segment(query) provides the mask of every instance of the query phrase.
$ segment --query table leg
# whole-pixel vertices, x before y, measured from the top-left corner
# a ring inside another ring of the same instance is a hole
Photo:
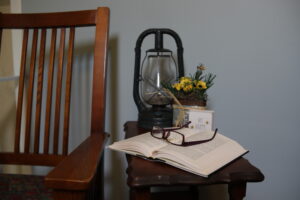
[[[229,184],[228,188],[229,196],[230,200],[241,200],[245,197],[246,193],[246,182],[241,182],[237,183],[233,183]]]
[[[140,188],[130,188],[130,200],[150,200],[151,198],[150,187],[144,187]]]

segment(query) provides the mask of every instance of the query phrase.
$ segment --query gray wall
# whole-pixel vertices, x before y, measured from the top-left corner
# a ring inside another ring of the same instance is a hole
[[[215,124],[222,133],[237,140],[251,151],[246,157],[265,174],[266,179],[263,183],[248,184],[247,199],[296,200],[300,198],[299,190],[300,168],[299,146],[300,110],[299,78],[300,72],[300,0],[246,0],[242,1],[234,0],[150,0],[105,0],[101,1],[91,0],[23,0],[23,12],[61,11],[66,10],[90,9],[99,6],[109,6],[111,10],[110,53],[110,63],[108,93],[108,110],[107,130],[111,132],[113,141],[123,138],[123,123],[129,120],[137,120],[137,110],[132,97],[133,72],[134,60],[134,47],[137,36],[146,28],[159,27],[166,27],[174,29],[181,37],[185,50],[184,55],[186,74],[192,73],[200,62],[205,64],[211,72],[217,74],[215,85],[209,93],[210,99],[209,104],[211,108],[215,110]],[[128,194],[126,185],[125,162],[123,154],[106,151],[106,195],[108,199],[127,199],[123,196]]]

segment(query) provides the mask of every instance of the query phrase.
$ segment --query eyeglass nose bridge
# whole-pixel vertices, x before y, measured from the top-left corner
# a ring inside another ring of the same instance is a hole
[[[169,138],[170,134],[170,130],[163,130],[162,138],[165,139]]]
[[[182,136],[182,145],[185,144],[185,139],[184,135],[180,135]]]

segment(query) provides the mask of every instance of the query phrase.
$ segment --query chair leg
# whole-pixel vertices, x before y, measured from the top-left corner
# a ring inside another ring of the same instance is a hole
[[[104,198],[104,155],[102,155],[101,159],[98,165],[97,173],[95,177],[95,180],[93,184],[93,197],[91,199],[103,200]]]
[[[235,183],[229,184],[228,188],[229,196],[230,200],[242,200],[246,195],[246,182],[241,182],[239,183]]]
[[[104,198],[104,162],[103,155],[97,167],[97,172],[88,191],[87,192],[87,199],[96,200],[103,200]]]

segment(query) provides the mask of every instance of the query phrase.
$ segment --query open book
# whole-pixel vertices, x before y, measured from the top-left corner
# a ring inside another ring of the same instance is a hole
[[[119,151],[138,156],[145,157],[145,158],[158,160],[173,166],[192,173],[205,177],[232,161],[248,152],[246,149],[245,149],[235,141],[219,133],[215,137],[213,140],[205,143],[184,147],[173,145],[162,139],[154,138],[149,132],[116,142],[109,146],[110,149]],[[194,141],[203,140],[211,138],[214,133],[211,131],[201,132],[195,129],[184,128],[179,131],[185,135],[186,141]]]

